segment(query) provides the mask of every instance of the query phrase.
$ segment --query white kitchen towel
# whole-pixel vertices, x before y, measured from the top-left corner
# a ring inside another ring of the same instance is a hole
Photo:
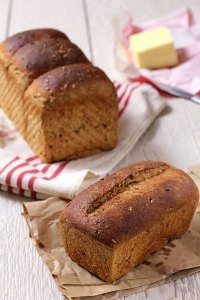
[[[4,112],[0,109],[0,188],[1,190],[15,193],[35,199],[46,199],[49,195],[58,196],[71,199],[79,190],[84,181],[84,187],[92,180],[83,180],[90,177],[97,179],[111,171],[116,165],[131,149],[146,130],[154,119],[159,115],[166,105],[165,101],[159,97],[157,91],[148,85],[135,83],[115,83],[118,95],[119,111],[118,145],[115,149],[85,158],[69,161],[65,161],[49,164],[45,164],[41,162],[14,128],[10,120],[5,116]]]

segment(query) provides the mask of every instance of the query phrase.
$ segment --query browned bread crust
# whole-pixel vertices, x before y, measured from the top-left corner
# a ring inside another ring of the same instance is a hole
[[[75,45],[70,42],[66,39],[60,38],[54,39],[56,38],[45,37],[30,43],[28,43],[19,49],[12,57],[10,64],[12,64],[20,70],[24,72],[29,78],[34,79],[47,72],[59,66],[77,63],[89,63],[88,59],[85,56],[81,50]]]
[[[45,38],[52,38],[56,39],[58,38],[62,38],[69,41],[68,37],[62,32],[59,31],[54,29],[37,29],[33,30],[30,30],[18,33],[12,36],[7,38],[4,42],[2,42],[0,47],[5,49],[5,53],[6,52],[11,56],[20,48],[29,43]]]
[[[133,267],[142,261],[153,252],[158,250],[166,244],[169,240],[181,236],[187,229],[190,223],[199,199],[199,192],[194,182],[187,174],[180,170],[165,163],[157,161],[144,161],[124,168],[91,186],[76,196],[63,212],[60,218],[61,228],[66,250],[72,259],[90,271],[96,274],[106,281],[113,281],[120,277]],[[101,264],[95,263],[96,259]]]
[[[17,129],[44,163],[68,159],[79,158],[94,154],[100,151],[113,149],[117,142],[117,120],[118,114],[116,93],[113,84],[103,72],[91,64],[83,53],[76,45],[72,44],[64,34],[56,30],[50,29],[38,29],[24,32],[10,37],[0,44],[0,104],[8,116],[14,123]]]
[[[86,88],[86,93],[91,94],[95,91],[93,86],[96,86],[98,93],[102,95],[102,102],[108,94],[108,101],[115,101],[111,96],[116,95],[115,89],[112,83],[103,71],[97,67],[96,67],[91,64],[86,64],[78,63],[80,64],[67,65],[58,67],[44,74],[36,79],[30,88],[35,89],[43,95],[47,95],[56,97],[65,93],[68,93],[69,89],[73,91],[77,89],[80,85]],[[98,85],[100,81],[104,86],[105,90],[102,90]],[[98,100],[98,96],[93,99],[94,103]],[[86,99],[81,100],[86,102]],[[68,101],[67,97],[65,100]]]

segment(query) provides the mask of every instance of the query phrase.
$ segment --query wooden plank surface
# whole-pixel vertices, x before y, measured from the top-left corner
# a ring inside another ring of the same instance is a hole
[[[35,28],[39,28],[48,27],[55,28],[59,29],[67,34],[71,40],[77,44],[83,50],[86,55],[90,58],[89,44],[88,41],[87,30],[84,13],[82,0],[77,0],[73,1],[67,0],[46,0],[42,1],[38,0],[13,0],[13,5],[11,18],[10,23],[10,29],[9,34],[11,34],[24,30]]]
[[[112,20],[115,14],[123,10],[131,12],[134,16],[135,23],[164,15],[178,8],[188,5],[188,0],[161,1],[157,0],[123,0],[92,0],[46,0],[42,1],[36,0],[0,0],[0,39],[4,38],[7,32],[11,34],[23,30],[39,27],[54,27],[66,32],[73,41],[78,44],[87,55],[93,60],[95,64],[104,69],[112,79],[118,79],[123,77],[114,69],[113,52],[113,31]],[[28,231],[24,219],[20,214],[22,210],[22,198],[16,196],[0,193],[0,231],[1,235],[0,242],[0,300],[18,300],[25,299],[30,300],[63,299],[46,267],[37,253],[28,237]],[[200,163],[200,107],[182,100],[169,100],[168,108],[159,119],[155,121],[151,127],[140,140],[136,146],[116,168],[126,165],[131,162],[146,159],[158,159],[167,161],[186,170],[188,165]],[[130,300],[191,299],[200,299],[200,276],[197,274],[178,281],[134,295],[125,298]],[[191,0],[189,4],[194,10],[200,23],[199,0]]]
[[[12,0],[6,0],[8,1],[2,0],[0,4],[0,40],[3,40],[7,35],[8,29],[9,31],[9,26],[10,16]]]

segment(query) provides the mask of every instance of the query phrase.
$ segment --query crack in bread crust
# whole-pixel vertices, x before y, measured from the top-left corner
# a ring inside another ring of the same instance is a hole
[[[100,197],[95,199],[94,200],[90,205],[88,209],[87,208],[87,213],[89,214],[93,213],[98,209],[106,202],[107,202],[117,195],[118,195],[124,192],[133,185],[159,175],[167,170],[170,167],[167,165],[163,165],[163,166],[152,168],[142,171],[138,171],[134,174],[135,175],[131,174],[125,178],[125,179],[118,183],[110,190]]]
[[[73,199],[61,214],[60,219],[61,227],[70,228],[70,231],[63,235],[66,250],[71,258],[76,262],[91,272],[94,273],[106,281],[111,282],[119,278],[135,266],[143,262],[146,257],[166,245],[169,240],[179,237],[186,231],[190,224],[198,203],[199,195],[197,187],[188,174],[167,164],[157,161],[144,161],[129,166],[118,171],[94,184],[82,192]]]
[[[162,162],[156,161],[144,161],[126,167],[99,181],[77,195],[69,205],[63,212],[61,216],[61,221],[70,223],[75,227],[87,233],[92,237],[105,244],[112,247],[115,243],[121,243],[141,231],[146,227],[151,226],[152,220],[161,220],[165,215],[177,210],[182,207],[190,201],[192,206],[198,200],[198,191],[193,181],[187,174],[182,171]],[[109,201],[103,202],[108,196],[107,192],[112,191],[115,186],[128,178],[132,174],[139,182],[124,188],[123,192],[116,195],[112,194],[109,197]],[[96,207],[92,206],[95,200],[101,198],[100,203],[96,203]],[[141,172],[143,175],[135,175]],[[143,180],[145,177],[150,179]],[[97,206],[100,204],[99,209]]]

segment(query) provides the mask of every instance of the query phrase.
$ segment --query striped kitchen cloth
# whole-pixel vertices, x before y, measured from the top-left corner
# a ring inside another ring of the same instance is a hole
[[[5,116],[4,112],[0,109],[0,190],[11,192],[34,199],[44,199],[50,196],[58,196],[70,199],[80,190],[110,172],[123,158],[132,148],[151,123],[160,113],[164,109],[166,102],[161,99],[156,90],[148,85],[139,83],[121,83],[115,82],[118,95],[119,113],[118,145],[115,149],[85,158],[69,161],[65,161],[49,164],[45,164],[41,162],[18,133],[9,119]]]

